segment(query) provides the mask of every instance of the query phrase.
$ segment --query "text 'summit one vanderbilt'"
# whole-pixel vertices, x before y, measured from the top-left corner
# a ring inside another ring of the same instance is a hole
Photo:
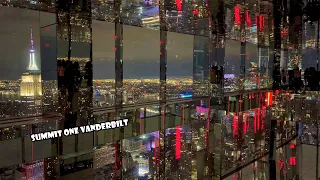
[[[60,137],[64,135],[65,136],[75,135],[81,133],[88,133],[96,131],[125,127],[128,125],[128,119],[124,119],[120,120],[116,120],[89,125],[71,128],[66,129],[62,130],[58,130],[47,132],[46,132],[35,134],[30,135],[32,142],[37,141],[43,140]]]

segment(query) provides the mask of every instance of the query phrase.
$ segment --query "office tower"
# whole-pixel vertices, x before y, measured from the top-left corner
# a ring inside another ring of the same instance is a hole
[[[35,57],[35,52],[34,48],[33,37],[32,29],[31,27],[30,40],[29,60],[29,64],[26,72],[22,75],[21,79],[20,92],[20,96],[23,97],[33,97],[31,98],[37,97],[42,95],[42,83],[40,70],[36,62]]]
[[[29,64],[26,71],[25,71],[21,77],[20,88],[20,97],[22,102],[24,102],[23,105],[23,113],[30,115],[33,115],[41,113],[40,107],[41,109],[42,90],[42,86],[41,71],[37,64],[35,57],[35,53],[32,28],[31,26],[30,35],[30,39],[29,60]]]

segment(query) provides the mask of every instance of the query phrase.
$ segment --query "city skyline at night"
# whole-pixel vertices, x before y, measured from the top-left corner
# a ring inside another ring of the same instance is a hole
[[[0,80],[17,80],[27,65],[28,49],[28,42],[29,34],[27,29],[32,25],[34,30],[34,39],[37,64],[41,66],[40,49],[40,24],[46,21],[50,22],[54,22],[54,18],[53,14],[43,13],[39,13],[30,10],[1,7],[0,22],[8,26],[0,26],[0,36],[8,48],[14,50],[15,53],[9,51],[3,52],[5,48],[1,48],[0,50],[3,55],[1,58],[1,73]],[[133,78],[137,79],[144,78],[159,78],[159,63],[160,57],[158,52],[160,51],[159,40],[159,31],[152,30],[144,28],[128,26],[124,26],[124,40],[123,44],[124,70],[124,78],[128,79]],[[93,55],[94,79],[114,79],[115,74],[114,69],[114,24],[100,21],[93,21]],[[193,46],[194,36],[169,32],[168,35],[168,53],[167,62],[168,64],[167,77],[193,77]],[[240,65],[240,55],[239,42],[231,40],[227,40],[226,47],[225,58],[226,74],[238,74]],[[42,48],[48,48],[46,56],[54,56],[56,46],[55,41],[55,28],[48,28],[50,32],[42,36],[48,43]],[[249,68],[251,62],[257,62],[257,46],[249,43],[247,45],[247,53],[248,59],[245,65]],[[81,56],[81,48],[87,48],[75,43],[76,48],[75,53]],[[60,46],[67,46],[67,44],[59,43]],[[67,56],[61,52],[59,56]],[[19,19],[19,23],[16,23],[15,19]],[[13,65],[13,61],[19,61]],[[15,69],[9,71],[9,67]],[[23,18],[20,14],[24,14]]]
[[[317,49],[315,24],[304,22],[304,13],[297,1],[269,0],[248,1],[244,2],[217,0],[69,0],[0,0],[0,150],[0,179],[35,180],[81,179],[86,180],[96,179],[183,180],[226,180],[233,179],[242,180],[255,179],[260,180],[289,179],[318,179],[319,161],[309,162],[310,150],[320,143],[319,127],[315,123],[320,111],[319,94],[320,71],[309,67],[316,66]],[[84,132],[47,138],[55,132],[68,132],[64,130],[83,130],[82,127],[91,127]],[[108,123],[126,121],[125,126],[110,128]],[[315,166],[317,174],[310,171],[310,166]]]

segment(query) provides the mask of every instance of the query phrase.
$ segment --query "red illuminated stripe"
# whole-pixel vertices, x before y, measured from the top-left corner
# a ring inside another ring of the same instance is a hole
[[[257,109],[255,109],[254,112],[254,133],[258,132],[257,131]]]
[[[177,10],[177,11],[181,11],[182,10],[181,1],[182,0],[176,0]]]
[[[233,122],[233,137],[237,136],[238,134],[237,135],[238,125],[238,116],[235,112]]]
[[[240,95],[239,111],[241,112],[242,110],[242,95]]]
[[[260,26],[258,27],[260,27],[260,31],[263,31],[264,27],[264,16],[262,15],[260,15],[259,22]]]
[[[257,109],[257,113],[258,119],[257,120],[258,124],[257,125],[257,129],[260,130],[261,120],[260,112],[261,114],[260,108]]]
[[[246,11],[246,18],[247,24],[248,26],[252,26],[252,22],[250,17],[248,11]]]
[[[272,92],[268,92],[267,95],[267,106],[273,105],[272,104],[272,99],[273,93]]]
[[[240,6],[236,6],[234,7],[235,19],[235,24],[237,25],[241,23],[240,18]]]
[[[296,166],[296,157],[290,157],[289,164],[292,166]]]
[[[246,119],[244,119],[243,126],[243,134],[245,135],[247,131],[247,123]]]
[[[278,160],[279,168],[281,171],[283,169],[284,163],[282,160]]]
[[[175,148],[176,155],[176,159],[180,159],[181,155],[181,137],[180,126],[176,127],[176,150]]]
[[[264,120],[265,120],[265,114],[266,108],[264,107],[262,107],[262,116]],[[262,121],[262,125],[261,129],[263,130],[265,127],[264,128],[265,122],[265,121]],[[261,118],[260,117],[260,119],[261,119]]]
[[[290,148],[293,149],[295,148],[295,144],[290,144]]]

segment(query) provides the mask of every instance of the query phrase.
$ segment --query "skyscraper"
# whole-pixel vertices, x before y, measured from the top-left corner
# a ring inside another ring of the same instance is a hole
[[[21,78],[20,91],[20,95],[22,98],[25,97],[29,97],[29,98],[42,95],[42,87],[41,72],[37,65],[36,61],[35,60],[35,53],[33,39],[32,26],[31,28],[30,37],[30,41],[29,60],[29,64],[27,69],[26,72],[24,72]]]

